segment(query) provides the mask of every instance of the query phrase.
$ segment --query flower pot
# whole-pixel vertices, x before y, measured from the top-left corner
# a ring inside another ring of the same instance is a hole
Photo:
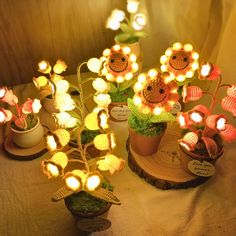
[[[111,102],[108,107],[109,117],[111,121],[120,122],[127,121],[128,118],[130,114],[130,111],[127,105],[127,102]]]
[[[214,174],[214,167],[215,163],[219,157],[220,158],[223,154],[223,148],[220,149],[215,159],[210,158],[208,155],[200,155],[193,152],[187,150],[181,146],[179,146],[180,148],[180,155],[179,155],[181,167],[188,173],[192,175],[195,175],[203,177],[209,177]],[[200,170],[199,173],[192,169],[191,165],[197,165],[199,170]],[[204,166],[205,164],[205,168]]]
[[[59,111],[59,110],[55,108],[55,103],[54,105],[55,99],[53,98],[45,97],[42,101],[42,105],[47,112],[51,114],[54,113],[58,113]]]
[[[108,215],[109,210],[112,204],[107,202],[103,207],[96,211],[90,212],[89,211],[85,213],[80,211],[74,207],[73,208],[73,204],[75,204],[71,198],[73,195],[69,196],[64,199],[65,205],[69,211],[70,211],[77,223],[77,226],[81,233],[86,232],[92,232],[101,231],[105,230],[111,226],[111,225],[110,221],[106,219]],[[83,202],[79,202],[76,204],[83,205]],[[100,202],[102,200],[96,199]],[[93,203],[94,202],[90,203],[93,204]]]
[[[18,146],[22,148],[29,148],[35,146],[41,142],[44,137],[44,130],[41,124],[39,118],[38,121],[36,125],[32,128],[28,130],[22,131],[17,130],[11,127],[12,135],[13,142]]]
[[[148,156],[153,154],[157,152],[159,145],[164,134],[167,126],[166,125],[163,131],[160,135],[154,136],[148,136],[137,133],[137,132],[129,127],[129,133],[130,141],[130,145],[134,152],[142,156]]]

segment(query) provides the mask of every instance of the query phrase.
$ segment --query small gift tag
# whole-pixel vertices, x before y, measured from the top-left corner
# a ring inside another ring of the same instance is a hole
[[[205,161],[202,161],[202,162],[198,160],[193,160],[188,163],[188,169],[194,174],[198,176],[204,177],[208,177],[213,176],[215,172],[215,168],[214,165],[209,162]]]
[[[127,120],[130,113],[130,111],[127,105],[117,105],[119,106],[115,106],[111,109],[110,114],[115,120],[121,121],[125,121]]]
[[[170,112],[173,114],[176,114],[182,110],[182,107],[180,103],[178,102],[176,102],[173,106]]]
[[[82,219],[77,221],[77,227],[81,230],[85,231],[86,232],[94,232],[107,230],[111,225],[111,222],[107,219],[102,218],[98,217],[94,218],[90,218]]]

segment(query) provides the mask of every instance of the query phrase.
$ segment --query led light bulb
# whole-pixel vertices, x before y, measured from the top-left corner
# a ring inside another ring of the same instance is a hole
[[[97,58],[92,58],[87,62],[87,66],[90,71],[95,73],[99,73],[100,67],[101,69],[102,62]]]

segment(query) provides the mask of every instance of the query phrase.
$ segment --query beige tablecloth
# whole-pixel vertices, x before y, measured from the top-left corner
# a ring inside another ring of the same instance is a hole
[[[212,236],[223,235],[232,236],[236,234],[236,189],[235,185],[236,179],[236,148],[235,144],[229,144],[225,146],[225,152],[223,157],[216,163],[216,174],[210,180],[198,187],[184,190],[160,190],[150,185],[141,179],[126,166],[124,171],[110,178],[115,187],[115,192],[122,202],[122,206],[112,206],[109,213],[108,218],[112,223],[112,227],[106,231],[92,234],[93,235],[137,236],[188,235],[214,235]],[[40,164],[44,157],[41,157],[31,161],[18,161],[8,158],[1,148],[0,156],[0,236],[67,236],[79,235],[73,218],[64,205],[63,201],[54,203],[50,200],[52,195],[63,183],[59,180],[48,180],[46,176],[42,172]],[[114,129],[118,137],[118,147],[115,152],[127,160],[127,153],[125,148],[125,144],[128,136],[127,125],[126,121],[119,123],[112,123],[110,128]],[[15,90],[23,99],[28,95],[32,97],[37,93],[32,85],[16,86]],[[45,122],[50,123],[48,114],[42,110],[41,118]],[[4,134],[4,130],[1,126],[0,139],[2,144]]]

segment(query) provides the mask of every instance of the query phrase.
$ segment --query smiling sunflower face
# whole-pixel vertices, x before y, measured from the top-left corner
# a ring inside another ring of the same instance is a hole
[[[111,49],[105,49],[103,53],[103,57],[100,59],[103,61],[104,65],[103,69],[101,71],[101,75],[103,75],[107,77],[105,78],[109,81],[120,83],[124,82],[126,80],[130,80],[133,78],[133,74],[137,72],[138,70],[138,65],[136,62],[136,58],[135,54],[131,53],[131,51],[129,47],[123,47],[118,45],[114,45]]]
[[[199,67],[198,63],[198,59],[199,57],[198,53],[194,52],[191,44],[186,44],[182,46],[180,43],[177,43],[173,44],[172,48],[168,48],[165,53],[165,55],[161,56],[160,61],[162,65],[160,69],[164,72],[168,72],[179,82],[183,82],[187,78],[192,78],[195,72],[198,68]]]
[[[173,78],[171,78],[169,73],[161,73],[156,71],[152,69],[146,74],[141,74],[138,78],[138,82],[134,86],[135,95],[133,99],[135,104],[139,107],[141,112],[146,113],[151,112],[158,116],[163,111],[170,111],[173,107],[173,105],[179,100],[179,96],[177,91],[178,87],[177,83],[173,81]]]

